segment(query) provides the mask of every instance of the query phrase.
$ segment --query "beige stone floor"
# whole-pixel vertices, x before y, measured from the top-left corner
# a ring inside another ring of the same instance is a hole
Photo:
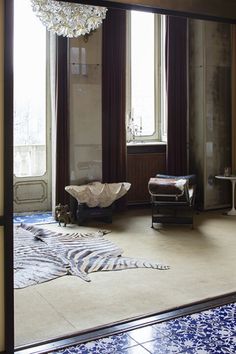
[[[149,269],[136,269],[108,272],[99,272],[90,274],[91,282],[86,282],[74,276],[65,276],[49,282],[19,290],[15,290],[15,337],[17,346],[34,343],[103,325],[147,314],[151,314],[200,300],[236,291],[236,217],[224,216],[221,211],[205,212],[194,215],[195,225],[194,231],[188,226],[171,225],[163,227],[157,231],[151,228],[151,211],[147,209],[137,209],[113,216],[113,224],[91,223],[87,227],[69,226],[65,229],[53,224],[43,226],[49,229],[70,232],[103,229],[112,230],[106,237],[124,249],[124,256],[141,258],[168,264],[172,267],[167,271],[161,271]]]

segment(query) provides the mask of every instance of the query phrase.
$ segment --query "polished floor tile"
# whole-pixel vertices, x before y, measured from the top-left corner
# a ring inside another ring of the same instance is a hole
[[[151,354],[172,354],[176,353],[181,354],[231,354],[236,353],[236,304],[233,303],[198,313],[178,318],[124,333],[108,337],[52,352],[49,354],[113,354]]]
[[[108,354],[116,353],[139,354],[148,354],[148,351],[142,347],[126,333],[111,336],[94,341],[93,341],[73,347],[67,348],[63,350],[55,352],[50,353],[59,353],[68,354],[72,353],[85,354],[97,354],[101,353]]]

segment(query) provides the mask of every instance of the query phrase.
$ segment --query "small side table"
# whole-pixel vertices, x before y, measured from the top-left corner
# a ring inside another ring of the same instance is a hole
[[[232,208],[228,213],[227,211],[227,215],[236,216],[235,201],[235,187],[236,179],[236,175],[226,176],[221,175],[217,175],[216,177],[215,175],[215,178],[224,180],[228,180],[231,181],[232,185]]]

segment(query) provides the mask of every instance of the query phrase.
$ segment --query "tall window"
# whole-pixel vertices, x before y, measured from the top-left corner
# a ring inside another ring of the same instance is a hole
[[[46,32],[45,28],[36,17],[31,8],[29,0],[15,0],[14,3],[14,173],[17,177],[40,176],[46,172]]]
[[[166,120],[165,97],[165,64],[164,49],[165,45],[164,26],[164,16],[146,12],[130,11],[128,18],[128,45],[127,96],[127,143],[131,143],[136,142],[141,143],[165,141]]]

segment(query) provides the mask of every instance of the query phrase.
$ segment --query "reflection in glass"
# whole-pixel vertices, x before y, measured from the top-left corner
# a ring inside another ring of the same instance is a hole
[[[155,101],[154,94],[155,90],[154,53],[154,14],[135,11],[131,11],[131,88],[131,114],[134,121],[134,125],[140,127],[139,131],[139,135],[153,135],[155,131]]]
[[[35,16],[32,11],[29,1],[25,0],[15,0],[14,5],[14,107],[14,174],[19,177],[44,175],[46,169],[46,31],[44,27]]]

